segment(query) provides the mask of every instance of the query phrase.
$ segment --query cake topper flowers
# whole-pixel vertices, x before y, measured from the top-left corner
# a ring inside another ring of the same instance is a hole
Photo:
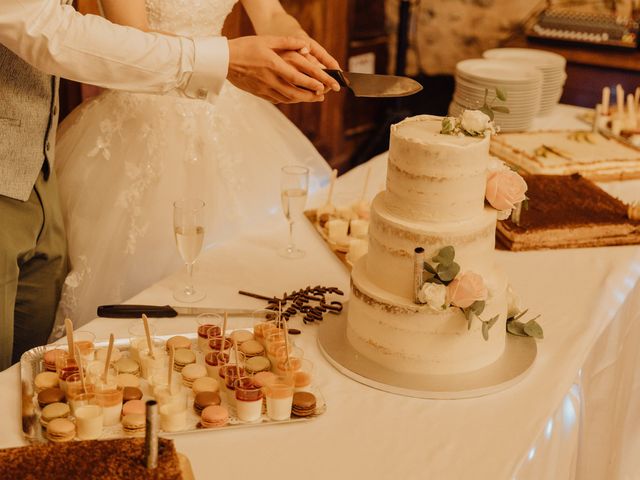
[[[521,207],[526,207],[527,200],[526,193],[528,187],[524,179],[517,173],[500,160],[494,159],[490,165],[487,174],[487,180],[485,192],[485,197],[488,204],[498,211],[498,219],[503,220],[509,218],[513,211],[520,211]]]
[[[508,114],[509,110],[506,106],[494,105],[495,100],[506,101],[506,92],[499,88],[494,88],[495,95],[489,104],[488,97],[489,90],[485,88],[483,106],[476,110],[464,110],[459,117],[444,117],[442,123],[441,134],[455,135],[462,136],[484,136],[496,133],[498,131],[493,122],[496,112]]]

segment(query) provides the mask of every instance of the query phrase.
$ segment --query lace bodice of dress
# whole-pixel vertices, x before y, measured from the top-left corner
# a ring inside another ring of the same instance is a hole
[[[211,35],[220,35],[224,22],[237,0],[146,0],[146,7],[150,29],[191,37]]]

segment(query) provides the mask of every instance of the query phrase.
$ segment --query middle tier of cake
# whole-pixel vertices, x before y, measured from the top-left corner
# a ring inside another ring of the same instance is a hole
[[[367,275],[371,282],[383,290],[408,300],[413,299],[414,291],[413,275],[414,265],[414,249],[422,246],[425,250],[425,259],[430,260],[442,248],[450,245],[455,248],[455,260],[461,267],[462,271],[472,271],[484,277],[493,271],[493,253],[495,245],[496,210],[486,207],[480,214],[469,220],[442,223],[412,222],[400,218],[389,211],[386,204],[386,192],[380,192],[372,202],[369,232],[369,247],[366,262]]]

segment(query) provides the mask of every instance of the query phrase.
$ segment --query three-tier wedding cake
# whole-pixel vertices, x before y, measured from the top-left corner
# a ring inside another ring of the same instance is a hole
[[[391,131],[386,190],[377,195],[371,206],[368,254],[357,262],[352,271],[351,285],[352,293],[348,312],[347,339],[357,352],[372,361],[394,371],[424,374],[455,374],[479,369],[496,361],[504,351],[508,295],[507,277],[494,263],[495,230],[498,210],[485,203],[491,160],[489,153],[490,136],[480,133],[471,136],[440,133],[444,124],[441,117],[419,115],[393,125]],[[423,253],[430,279],[423,284],[422,301],[418,300],[414,273],[416,248]],[[456,270],[451,271],[451,258],[440,260],[442,249],[455,253]]]

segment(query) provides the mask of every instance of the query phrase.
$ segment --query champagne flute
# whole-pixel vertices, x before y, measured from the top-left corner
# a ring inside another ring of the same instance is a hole
[[[293,224],[302,217],[307,197],[309,178],[309,168],[302,166],[286,166],[281,168],[281,197],[283,212],[289,223],[289,241],[287,246],[277,251],[282,257],[294,259],[304,257],[305,252],[296,247],[293,240]]]
[[[205,205],[204,201],[194,198],[189,199],[185,199],[174,202],[174,231],[178,250],[186,265],[188,275],[188,279],[187,283],[184,287],[174,291],[174,298],[179,301],[187,303],[192,303],[204,299],[207,294],[203,291],[196,290],[193,284],[193,268],[196,260],[199,255],[202,248],[204,237],[204,209]]]

